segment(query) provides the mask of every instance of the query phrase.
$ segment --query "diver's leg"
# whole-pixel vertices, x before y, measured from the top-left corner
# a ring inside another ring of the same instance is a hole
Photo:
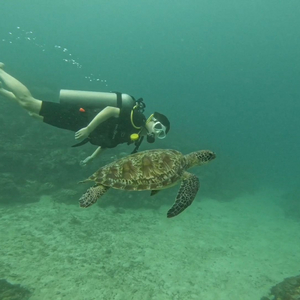
[[[42,119],[42,118],[39,114],[42,105],[42,101],[37,99],[33,98],[30,92],[23,84],[3,70],[4,64],[0,62],[0,79],[7,87],[10,91],[7,90],[0,86],[0,95],[1,95],[8,99],[16,102],[25,109],[27,110],[30,115],[37,118]]]

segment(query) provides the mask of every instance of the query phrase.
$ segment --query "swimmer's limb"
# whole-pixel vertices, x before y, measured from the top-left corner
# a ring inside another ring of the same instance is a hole
[[[106,149],[99,146],[93,153],[91,156],[89,156],[83,160],[81,162],[80,160],[80,165],[83,166],[85,166],[93,160],[100,155],[100,153],[104,151]]]

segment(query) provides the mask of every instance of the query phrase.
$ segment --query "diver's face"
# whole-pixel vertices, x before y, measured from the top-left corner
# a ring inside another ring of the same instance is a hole
[[[167,134],[166,132],[166,128],[162,123],[158,121],[154,121],[154,123],[152,127],[155,134],[157,138],[162,139],[164,139],[165,138]]]
[[[147,121],[146,126],[148,133],[153,133],[152,130],[153,125],[154,123],[153,118],[149,121]]]
[[[160,122],[157,119],[153,118],[152,119],[152,120],[148,122],[148,132],[155,135],[158,139],[164,139],[166,136],[166,127]]]

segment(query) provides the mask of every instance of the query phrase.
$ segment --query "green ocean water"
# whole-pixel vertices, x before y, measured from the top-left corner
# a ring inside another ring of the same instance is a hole
[[[185,154],[200,149],[210,149],[217,153],[217,159],[207,166],[191,171],[200,178],[201,188],[192,206],[173,220],[166,219],[166,212],[176,196],[176,187],[162,192],[152,198],[146,193],[124,193],[112,190],[96,205],[87,210],[81,210],[76,202],[87,187],[77,183],[105,164],[132,151],[133,146],[123,145],[109,151],[84,169],[78,163],[96,149],[89,145],[73,149],[75,134],[38,123],[15,104],[1,98],[0,129],[0,228],[1,244],[0,278],[14,284],[20,284],[31,291],[31,299],[185,299],[254,300],[266,295],[271,287],[288,277],[299,275],[300,244],[299,227],[300,222],[299,175],[300,55],[300,5],[299,1],[131,1],[25,1],[1,1],[0,36],[0,61],[5,62],[5,70],[25,84],[36,98],[57,101],[60,88],[99,91],[119,91],[144,98],[147,115],[156,110],[167,115],[172,123],[168,138],[151,145],[144,142],[140,150],[155,148],[174,148]]]

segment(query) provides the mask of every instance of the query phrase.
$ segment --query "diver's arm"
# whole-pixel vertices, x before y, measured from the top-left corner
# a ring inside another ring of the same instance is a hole
[[[81,166],[86,166],[86,164],[87,164],[97,157],[98,156],[100,156],[98,155],[106,149],[104,147],[103,149],[100,145],[92,154],[93,155],[89,156],[82,161],[80,163]]]
[[[78,139],[87,138],[92,131],[100,124],[108,119],[112,117],[118,117],[120,113],[120,109],[116,107],[107,106],[107,107],[100,111],[93,119],[88,125],[88,126],[81,129],[75,133],[75,139]]]

